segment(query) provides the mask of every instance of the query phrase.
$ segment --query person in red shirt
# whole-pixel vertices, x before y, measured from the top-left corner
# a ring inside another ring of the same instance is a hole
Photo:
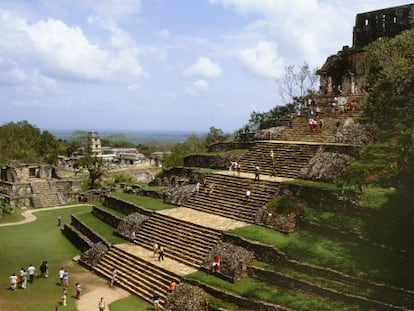
[[[221,259],[219,255],[216,254],[214,257],[214,261],[211,267],[211,272],[216,272],[220,270]]]

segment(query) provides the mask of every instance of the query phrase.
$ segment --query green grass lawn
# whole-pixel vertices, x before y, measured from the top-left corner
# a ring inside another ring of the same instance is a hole
[[[110,304],[110,311],[148,311],[153,310],[153,306],[145,301],[136,296],[129,296],[129,297],[116,301]]]
[[[113,192],[115,193],[111,193],[111,195],[120,199],[134,204],[145,208],[151,210],[159,210],[175,208],[176,206],[169,204],[163,203],[162,199],[158,199],[149,197],[142,196],[134,194],[129,194],[122,192]]]
[[[97,233],[107,240],[109,242],[112,244],[124,243],[127,242],[123,239],[113,234],[114,228],[97,218],[89,211],[89,212],[80,213],[76,214],[76,217],[90,228],[91,228]]]
[[[344,231],[354,232],[359,234],[363,234],[364,222],[361,218],[352,217],[338,214],[335,213],[323,211],[311,208],[305,208],[304,215],[305,219],[309,221],[324,225],[329,225]]]
[[[12,213],[10,214],[6,214],[2,217],[0,219],[0,224],[6,223],[17,222],[23,220],[24,218],[21,214],[21,208],[14,208]]]
[[[317,310],[321,311],[325,310],[328,311],[335,310],[339,311],[344,310],[354,310],[355,308],[314,296],[305,294],[298,291],[285,289],[281,288],[254,278],[246,278],[234,283],[230,283],[214,276],[200,271],[199,271],[185,277],[187,279],[197,280],[225,290],[247,298],[258,300],[264,300],[274,304],[278,304],[292,308],[294,310],[307,310],[312,311]]]
[[[58,215],[61,215],[64,223],[69,222],[71,213],[79,212],[90,209],[89,205],[74,208],[34,213],[39,218],[35,222],[23,225],[4,227],[0,228],[0,242],[3,256],[0,257],[0,292],[1,290],[0,310],[27,310],[36,311],[53,310],[59,301],[61,296],[61,287],[56,285],[57,279],[57,271],[61,266],[68,267],[71,274],[84,269],[79,266],[71,262],[71,258],[79,253],[79,252],[66,238],[60,231],[56,221]],[[8,290],[9,285],[8,278],[12,273],[18,274],[21,267],[27,268],[31,263],[39,270],[40,263],[45,260],[49,262],[50,277],[46,279],[35,279],[34,284],[28,284],[26,291],[20,289],[15,292]],[[69,303],[65,310],[71,311],[76,309],[72,303]],[[69,291],[69,295],[73,294]]]
[[[87,284],[90,274],[86,269],[72,261],[72,257],[79,254],[79,250],[61,233],[56,221],[58,216],[61,215],[64,223],[70,222],[70,214],[75,213],[90,213],[91,207],[87,205],[77,207],[55,210],[35,212],[35,216],[39,218],[34,222],[22,225],[4,227],[0,227],[0,243],[2,247],[2,256],[0,256],[0,310],[9,311],[44,311],[53,310],[60,304],[61,288],[57,283],[57,273],[60,267],[68,269],[71,277],[70,284],[74,284],[76,275],[83,280],[83,284]],[[9,289],[8,277],[13,273],[18,274],[21,267],[27,268],[31,263],[39,270],[40,263],[45,260],[49,262],[50,278],[36,278],[33,284],[29,284],[25,290],[19,289],[13,292]],[[114,310],[130,311],[143,310],[149,310],[150,305],[137,298],[132,298],[130,302],[120,302],[120,308]],[[75,290],[70,286],[68,290],[68,306],[63,309],[69,311],[76,311],[73,296]],[[84,289],[86,293],[88,289],[86,285]]]
[[[414,288],[414,281],[411,274],[406,272],[412,270],[413,259],[408,256],[401,256],[379,248],[340,241],[324,237],[305,231],[301,231],[286,235],[270,229],[253,225],[233,230],[229,232],[254,241],[258,241],[266,244],[275,246],[287,254],[290,258],[309,263],[331,268],[353,275],[412,289]]]

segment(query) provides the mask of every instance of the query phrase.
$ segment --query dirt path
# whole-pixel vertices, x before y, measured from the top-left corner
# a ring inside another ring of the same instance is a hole
[[[91,290],[84,294],[80,299],[76,301],[76,306],[79,311],[89,311],[98,310],[98,303],[101,297],[104,297],[105,303],[106,301],[106,306],[105,310],[109,310],[109,304],[117,300],[128,297],[130,294],[126,291],[116,286],[112,287],[106,286],[98,287]]]
[[[16,225],[20,225],[32,222],[36,220],[38,218],[32,213],[36,212],[40,212],[54,210],[60,209],[69,208],[80,206],[82,206],[85,204],[77,204],[73,205],[69,205],[52,207],[34,209],[30,209],[23,212],[22,211],[22,216],[26,219],[16,222],[6,223],[0,224],[0,227],[12,226]]]

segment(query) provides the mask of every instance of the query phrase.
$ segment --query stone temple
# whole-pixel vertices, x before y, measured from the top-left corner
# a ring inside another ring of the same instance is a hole
[[[368,44],[380,38],[387,37],[393,37],[405,30],[414,29],[414,4],[410,4],[393,7],[357,14],[354,28],[353,29],[353,47],[345,46],[337,54],[329,56],[319,72],[321,89],[324,92],[340,91],[344,94],[359,94],[369,87],[369,81],[367,81],[367,70],[364,63],[365,58],[366,48]]]

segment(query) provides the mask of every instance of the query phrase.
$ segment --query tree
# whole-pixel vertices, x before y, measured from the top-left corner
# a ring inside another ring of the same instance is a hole
[[[209,128],[209,132],[205,138],[205,143],[207,146],[217,143],[225,141],[228,137],[228,136],[224,134],[224,132],[220,129],[213,126]]]
[[[64,154],[66,148],[65,144],[61,141],[56,139],[51,133],[47,131],[43,131],[40,136],[39,150],[38,148],[39,153],[43,158],[46,163],[51,164],[57,164],[58,156],[62,154]]]
[[[278,83],[279,93],[285,104],[286,103],[290,103],[294,97],[303,97],[308,93],[314,90],[317,80],[316,69],[312,70],[310,69],[308,64],[305,61],[302,66],[298,67],[298,68],[293,65],[285,67],[285,73],[281,79],[276,79],[277,85]]]
[[[105,165],[105,161],[101,158],[96,156],[91,153],[86,153],[82,158],[81,157],[77,163],[78,168],[79,167],[88,169],[89,175],[89,186],[92,190],[93,189],[97,188],[98,185],[97,181],[101,178],[103,174],[103,170]]]
[[[40,129],[25,121],[21,121],[16,123],[12,122],[5,124],[0,127],[0,164],[5,164],[13,160],[27,163],[38,162],[43,162],[51,164],[55,164],[60,151],[63,151],[63,143],[58,140],[48,131],[41,132]]]
[[[386,141],[396,147],[396,152],[400,154],[399,163],[400,170],[408,173],[414,171],[414,59],[414,30],[408,30],[393,38],[382,38],[372,43],[368,47],[368,56],[370,72],[369,77],[370,81],[373,85],[369,93],[366,110],[366,116],[369,122],[374,123],[379,130],[375,133],[378,140],[382,141]]]
[[[2,195],[0,195],[0,217],[1,217],[5,214],[11,214],[13,212],[13,208],[10,204],[7,198]]]
[[[182,166],[184,157],[192,154],[201,153],[206,151],[205,146],[202,140],[194,134],[192,134],[183,142],[174,145],[172,149],[170,154],[165,156],[163,160],[163,164],[165,167]]]

